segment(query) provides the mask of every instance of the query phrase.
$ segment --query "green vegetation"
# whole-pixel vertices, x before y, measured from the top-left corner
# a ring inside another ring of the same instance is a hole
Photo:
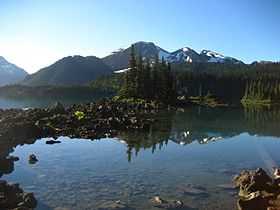
[[[151,61],[147,59],[144,60],[141,55],[136,56],[134,47],[132,45],[129,65],[131,69],[122,76],[118,78],[118,86],[114,86],[116,91],[120,87],[119,96],[120,98],[153,100],[162,102],[165,104],[175,103],[177,98],[184,98],[188,101],[196,104],[209,106],[213,107],[218,106],[225,106],[229,104],[250,104],[263,105],[280,103],[280,63],[254,63],[250,65],[243,64],[223,63],[203,63],[173,64],[171,72],[171,66],[162,59],[161,63],[158,59]],[[115,78],[110,82],[114,84]],[[106,81],[106,85],[111,84]]]
[[[74,114],[77,119],[80,120],[84,119],[85,117],[85,113],[81,111],[76,111]]]

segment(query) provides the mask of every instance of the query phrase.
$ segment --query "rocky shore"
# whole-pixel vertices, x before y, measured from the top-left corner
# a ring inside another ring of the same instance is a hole
[[[9,184],[5,181],[0,180],[0,209],[11,210],[33,210],[37,206],[37,202],[33,194],[34,193],[27,193],[22,190],[19,186],[18,184]]]
[[[239,198],[237,204],[239,210],[280,210],[280,187],[279,183],[280,183],[279,177],[275,174],[276,176],[272,177],[267,174],[263,169],[260,168],[254,171],[243,171],[238,175],[234,179],[234,183],[239,189]]]
[[[80,138],[93,139],[105,137],[114,136],[120,131],[138,129],[136,130],[148,129],[155,119],[151,116],[160,110],[156,104],[144,102],[140,103],[124,102],[108,100],[104,100],[98,102],[78,105],[74,105],[65,109],[62,104],[58,103],[49,108],[43,109],[33,108],[35,109],[18,109],[0,110],[0,139],[6,139],[13,140],[17,138],[32,139],[32,138],[68,136],[72,138]]]

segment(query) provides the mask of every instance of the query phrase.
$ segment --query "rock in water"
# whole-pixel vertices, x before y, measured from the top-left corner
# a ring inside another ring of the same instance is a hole
[[[263,169],[259,168],[255,171],[242,171],[239,176],[235,176],[233,181],[235,185],[235,186],[240,188],[239,195],[239,196],[244,197],[245,197],[251,193],[254,192],[259,191],[263,191],[263,190],[267,191],[271,191],[272,189],[272,182],[273,182],[270,176],[268,176],[266,172]]]
[[[35,154],[31,154],[29,157],[29,163],[32,164],[36,164],[34,163],[38,162],[38,160]]]
[[[151,199],[151,201],[154,207],[164,209],[180,209],[185,208],[185,206],[183,202],[179,200],[165,200],[159,197],[160,196],[155,196],[155,197]]]
[[[239,187],[239,198],[237,204],[239,210],[275,210],[280,209],[280,186],[262,169],[260,168],[254,171],[242,171],[239,175],[235,176],[233,181],[236,187]]]
[[[180,185],[178,189],[179,192],[185,195],[196,197],[208,197],[209,195],[206,188],[202,186],[190,184],[185,184],[187,185]]]
[[[52,144],[56,144],[61,143],[61,141],[51,140],[47,140],[46,143],[47,144],[51,145]]]
[[[0,209],[11,210],[30,210],[35,209],[37,205],[37,201],[34,196],[33,193],[26,193],[20,188],[18,184],[9,184],[5,181],[0,180]]]

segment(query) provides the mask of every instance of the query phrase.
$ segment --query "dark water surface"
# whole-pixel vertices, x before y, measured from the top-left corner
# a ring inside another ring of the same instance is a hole
[[[25,191],[34,192],[39,202],[38,210],[51,209],[69,209],[73,210],[96,209],[107,201],[123,201],[133,209],[141,210],[146,209],[150,210],[155,209],[149,200],[154,196],[158,195],[165,199],[174,199],[181,200],[190,207],[185,209],[214,209],[225,210],[236,209],[236,190],[230,188],[232,177],[243,169],[254,169],[261,166],[268,171],[280,162],[280,128],[279,124],[280,112],[276,109],[269,110],[249,109],[213,109],[194,107],[180,111],[161,114],[158,121],[149,132],[143,133],[139,132],[123,133],[115,138],[96,140],[70,139],[66,137],[59,138],[62,144],[49,145],[45,144],[46,139],[38,140],[34,143],[15,146],[13,143],[0,142],[0,176],[9,181],[19,183]],[[33,165],[28,164],[28,156],[35,153],[40,161]],[[19,157],[19,162],[10,162],[5,159],[8,154]]]

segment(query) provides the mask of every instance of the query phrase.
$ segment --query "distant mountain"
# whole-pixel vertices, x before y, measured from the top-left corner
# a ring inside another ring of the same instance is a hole
[[[188,47],[185,47],[171,53],[167,60],[172,63],[184,63],[200,62],[201,60],[200,56],[197,52],[192,49]]]
[[[170,54],[170,53],[155,45],[154,43],[150,42],[138,42],[134,44],[135,48],[135,52],[137,55],[141,54],[141,55],[144,59],[147,58],[154,60],[157,56],[166,58],[171,55]],[[114,70],[118,70],[123,69],[128,67],[129,60],[131,51],[131,47],[128,47],[130,48],[120,50],[112,53],[112,54],[103,58],[102,60]]]
[[[47,67],[42,69],[35,73],[26,77],[22,84],[25,85],[35,86],[52,85],[82,85],[90,82],[94,80],[98,77],[112,73],[112,69],[107,65],[100,59],[96,57],[92,56],[85,57],[79,56],[69,56],[62,59]]]
[[[230,57],[225,56],[215,52],[208,50],[204,50],[199,54],[194,50],[188,47],[182,48],[173,52],[169,52],[165,50],[151,42],[145,42],[141,41],[134,44],[135,48],[136,54],[141,54],[144,59],[148,58],[153,61],[158,55],[158,58],[163,58],[167,61],[171,63],[194,63],[198,62],[221,63],[230,63],[239,64],[244,63],[237,59]],[[112,54],[101,59],[114,70],[118,70],[128,68],[129,59],[131,50],[131,46],[130,48],[120,50],[112,53]]]
[[[0,86],[16,83],[24,79],[28,74],[26,71],[7,61],[4,57],[0,56]]]
[[[227,57],[223,55],[216,52],[215,52],[208,50],[202,50],[202,52],[200,54],[201,60],[202,62],[217,63],[229,63],[238,64],[242,64],[243,62],[239,60],[232,57]]]

